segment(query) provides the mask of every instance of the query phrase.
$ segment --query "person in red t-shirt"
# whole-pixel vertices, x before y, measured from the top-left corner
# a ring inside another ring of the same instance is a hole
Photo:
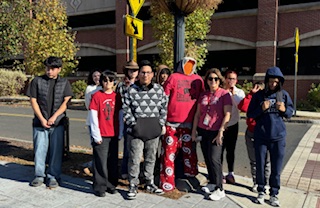
[[[93,95],[89,108],[90,110],[90,124],[92,141],[94,170],[93,171],[93,187],[95,194],[100,197],[104,197],[106,191],[112,194],[118,193],[116,189],[118,178],[117,174],[119,170],[116,168],[118,164],[118,133],[119,135],[118,124],[119,110],[121,106],[121,96],[113,91],[116,78],[116,75],[110,71],[104,71],[100,77],[100,84],[103,89],[97,92]]]
[[[250,161],[251,171],[254,186],[250,190],[258,194],[257,188],[258,186],[256,180],[256,159],[255,155],[254,138],[254,128],[256,124],[256,121],[252,118],[247,118],[246,121],[247,127],[245,135],[246,144],[248,156]],[[264,83],[260,82],[256,82],[251,90],[246,96],[238,105],[238,109],[243,112],[247,112],[248,108],[249,105],[253,95],[254,94],[260,90],[264,90]],[[270,157],[268,152],[265,163],[265,180],[269,182],[270,172],[271,174],[270,167]]]
[[[166,133],[162,140],[161,162],[160,175],[160,184],[162,189],[167,192],[172,191],[175,187],[175,169],[174,165],[176,156],[178,155],[178,150],[182,149],[184,176],[193,177],[198,174],[196,150],[191,139],[191,131],[193,119],[195,113],[197,100],[201,92],[204,91],[204,86],[202,78],[198,75],[194,74],[196,67],[196,60],[189,57],[185,57],[178,63],[177,72],[170,75],[166,82],[164,83],[163,87],[166,94],[169,98],[167,119],[166,124]]]

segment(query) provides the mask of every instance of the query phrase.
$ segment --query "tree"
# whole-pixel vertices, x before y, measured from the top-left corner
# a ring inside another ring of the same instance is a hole
[[[189,13],[185,20],[185,52],[186,56],[191,56],[197,60],[197,69],[199,69],[204,65],[206,56],[208,52],[207,48],[207,44],[206,37],[209,32],[211,28],[211,18],[214,13],[214,8],[210,7],[206,8],[202,7],[198,7],[195,11]],[[173,48],[174,42],[174,16],[168,12],[163,12],[163,5],[161,5],[161,1],[153,0],[150,10],[152,15],[151,24],[153,28],[154,33],[154,37],[159,41],[158,47],[160,51],[159,56],[160,54],[161,63],[167,65],[172,68],[174,64],[174,53]],[[220,0],[216,0],[211,2],[213,2],[215,6],[222,2]]]
[[[29,17],[30,5],[29,1],[23,0],[14,0],[16,1],[8,0],[2,0],[0,3],[0,56],[1,60],[0,63],[6,61],[11,58],[20,54],[22,54],[23,38],[22,32],[30,19]]]
[[[67,17],[65,5],[59,0],[42,0],[38,1],[26,0],[1,0],[0,5],[0,56],[3,61],[14,58],[14,56],[23,55],[24,59],[24,67],[27,74],[38,75],[43,73],[44,68],[42,62],[49,56],[57,56],[62,58],[64,63],[61,75],[63,76],[68,74],[77,66],[78,62],[75,57],[76,53],[79,49],[75,44],[75,33],[71,31],[71,28],[67,27]]]
[[[75,58],[76,53],[79,48],[74,44],[75,37],[75,33],[70,31],[72,30],[67,27],[67,20],[66,7],[61,2],[61,0],[43,0],[39,1],[36,1],[32,6],[33,15],[32,20],[28,25],[27,23],[24,33],[25,37],[24,62],[27,73],[37,75],[43,73],[43,61],[49,56],[57,56],[62,58],[64,63],[60,74],[63,76],[68,74],[77,66],[78,62]]]

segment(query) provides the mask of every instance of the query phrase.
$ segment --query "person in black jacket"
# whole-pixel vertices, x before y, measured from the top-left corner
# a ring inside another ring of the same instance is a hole
[[[35,165],[35,177],[29,185],[36,187],[42,185],[46,177],[47,179],[47,186],[51,188],[57,187],[60,180],[63,151],[64,133],[64,128],[63,121],[66,115],[67,103],[73,95],[70,84],[68,80],[59,76],[62,66],[62,59],[60,58],[51,56],[44,61],[44,65],[46,66],[46,74],[42,76],[36,77],[33,79],[27,91],[27,94],[30,98],[31,105],[35,115],[33,121],[33,133],[34,151],[35,155],[34,159]],[[48,167],[46,172],[46,157],[47,159]]]
[[[270,154],[271,174],[269,179],[270,191],[270,204],[273,206],[280,206],[278,195],[280,187],[280,175],[285,152],[286,138],[286,127],[283,118],[290,118],[293,114],[293,104],[288,92],[282,89],[282,86],[284,82],[284,77],[281,71],[278,67],[271,67],[266,71],[265,82],[265,89],[261,90],[254,94],[249,105],[247,113],[247,117],[256,120],[256,125],[254,129],[255,152],[256,158],[256,181],[258,185],[258,196],[255,203],[264,204],[265,188],[266,183],[265,178],[265,159],[268,150]]]

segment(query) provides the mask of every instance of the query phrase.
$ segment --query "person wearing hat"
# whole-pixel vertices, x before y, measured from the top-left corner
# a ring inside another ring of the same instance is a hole
[[[258,185],[257,189],[259,193],[255,202],[259,204],[264,204],[265,192],[265,187],[266,183],[265,178],[265,160],[267,152],[270,152],[271,172],[269,182],[270,190],[269,188],[270,199],[269,201],[272,206],[280,206],[278,197],[280,186],[280,176],[285,152],[286,140],[286,127],[283,118],[290,118],[293,114],[294,110],[292,101],[288,92],[282,89],[282,86],[284,82],[284,77],[281,71],[278,67],[271,67],[266,71],[265,82],[265,89],[259,91],[254,94],[249,105],[247,113],[247,117],[256,120],[256,125],[254,129],[255,152],[256,160],[256,181]]]
[[[124,96],[128,89],[137,79],[139,67],[137,63],[135,61],[131,60],[126,63],[127,64],[123,67],[123,71],[125,76],[122,82],[121,82],[117,85],[116,92],[120,94],[122,98],[122,102],[124,97]],[[123,179],[127,179],[128,177],[128,159],[129,155],[127,145],[127,126],[124,121],[123,116],[123,110],[121,109],[119,113],[119,127],[120,125],[119,139],[124,138],[123,159],[122,158],[121,173],[121,178]]]

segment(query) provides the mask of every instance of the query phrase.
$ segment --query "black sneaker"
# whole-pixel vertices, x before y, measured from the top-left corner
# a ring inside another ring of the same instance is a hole
[[[129,188],[129,192],[127,194],[128,199],[135,199],[138,192],[137,189],[138,191],[138,187],[136,185],[132,184],[130,184]]]
[[[106,191],[111,194],[117,194],[118,192],[116,188],[107,188],[107,190]]]
[[[146,186],[146,188],[147,192],[152,193],[154,193],[160,195],[164,193],[164,191],[156,186],[155,184],[150,184]]]
[[[96,191],[94,194],[99,197],[105,197],[106,195],[106,193],[104,192]]]

